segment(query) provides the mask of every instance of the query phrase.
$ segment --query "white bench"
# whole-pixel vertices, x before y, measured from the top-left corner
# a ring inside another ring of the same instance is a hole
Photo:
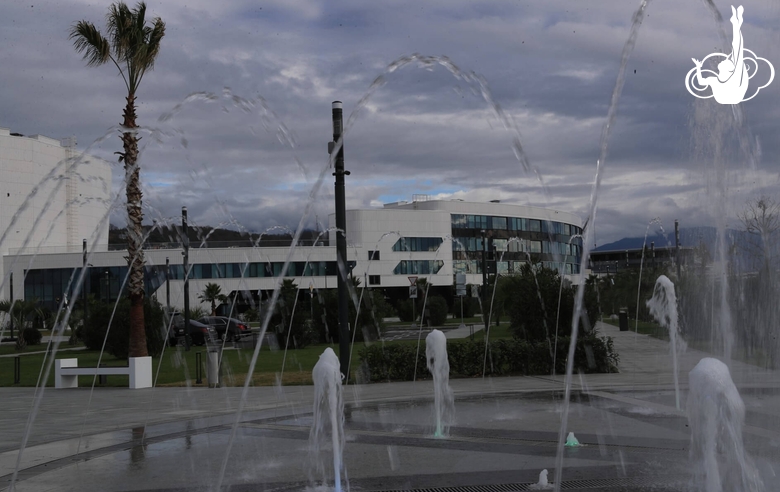
[[[74,388],[78,387],[78,376],[117,375],[128,375],[130,379],[129,386],[132,389],[136,389],[152,387],[152,357],[148,357],[129,358],[129,365],[125,367],[78,367],[78,359],[74,358],[66,359],[59,359],[55,360],[55,388]]]

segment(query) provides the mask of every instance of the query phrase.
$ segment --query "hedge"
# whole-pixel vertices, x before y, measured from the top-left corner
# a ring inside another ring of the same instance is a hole
[[[498,339],[488,343],[487,375],[547,375],[552,373],[551,347],[543,342],[530,342],[520,339]],[[417,354],[417,378],[428,377],[425,358],[425,345],[422,341],[418,352],[416,344],[375,344],[361,348],[360,352],[364,367],[371,381],[406,381],[414,379],[415,367],[415,354]],[[574,372],[595,373],[618,372],[619,355],[615,353],[611,337],[599,337],[594,334],[588,334],[578,339],[574,362]],[[451,377],[473,377],[482,375],[485,358],[485,343],[481,341],[458,340],[448,341],[447,348]],[[570,339],[566,337],[559,337],[557,346],[556,373],[561,374],[565,372]]]

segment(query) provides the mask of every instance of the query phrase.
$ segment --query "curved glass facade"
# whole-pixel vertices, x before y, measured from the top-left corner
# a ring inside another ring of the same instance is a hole
[[[453,263],[454,273],[482,273],[482,256],[484,250],[486,267],[489,273],[513,273],[519,270],[523,263],[531,262],[541,262],[546,266],[566,274],[575,274],[579,272],[582,247],[581,228],[575,225],[562,222],[516,217],[459,214],[451,214]]]
[[[395,252],[411,251],[415,252],[422,251],[436,251],[444,241],[441,237],[403,237],[398,239],[391,249]]]

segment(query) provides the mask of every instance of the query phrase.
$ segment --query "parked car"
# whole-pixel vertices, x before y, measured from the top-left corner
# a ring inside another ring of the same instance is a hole
[[[230,341],[238,340],[242,337],[251,333],[251,330],[248,324],[244,322],[234,318],[219,316],[209,316],[198,319],[198,321],[213,328],[219,338],[225,338]]]
[[[189,334],[193,345],[201,346],[207,343],[216,341],[217,335],[213,327],[195,320],[189,319]],[[179,343],[184,343],[183,339],[185,335],[184,324],[184,316],[179,313],[174,313],[172,322],[170,327],[168,340],[170,346],[175,346]]]

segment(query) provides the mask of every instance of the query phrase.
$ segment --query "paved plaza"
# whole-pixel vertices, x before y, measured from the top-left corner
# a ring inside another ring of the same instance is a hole
[[[15,491],[154,491],[214,490],[227,454],[223,485],[232,490],[302,490],[321,481],[308,454],[308,438],[312,415],[312,386],[250,387],[240,415],[243,388],[160,388],[137,390],[110,388],[56,390],[48,387],[38,401],[32,388],[0,388],[0,488],[7,487],[19,458],[20,443],[27,439]],[[563,376],[452,379],[456,400],[456,421],[447,438],[433,438],[432,380],[345,386],[347,439],[344,459],[352,490],[406,490],[438,487],[453,492],[526,490],[546,468],[553,480],[564,389]],[[671,358],[667,342],[599,323],[600,333],[612,336],[620,358],[620,374],[574,375],[568,430],[574,432],[583,446],[565,449],[563,484],[567,490],[687,490],[689,480],[688,449],[690,438],[685,411],[676,409]],[[747,406],[746,445],[763,474],[773,472],[780,450],[780,374],[734,361],[731,365],[732,376]],[[688,372],[707,354],[689,349],[679,360],[684,409]],[[32,415],[31,432],[24,436]],[[235,432],[230,454],[226,449]]]

